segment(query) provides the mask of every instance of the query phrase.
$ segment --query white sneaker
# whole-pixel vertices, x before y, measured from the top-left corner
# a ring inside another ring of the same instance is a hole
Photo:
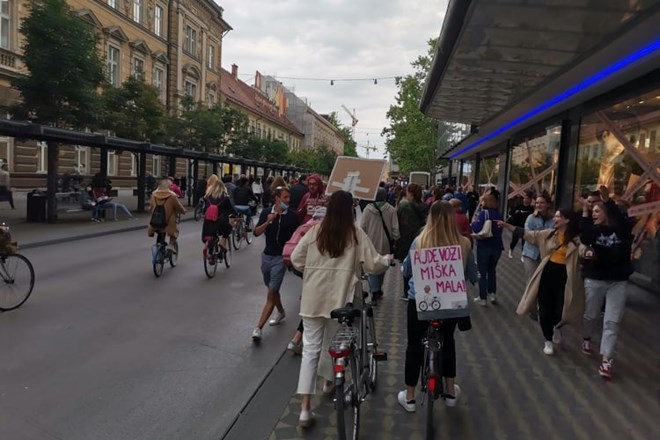
[[[553,343],[550,341],[545,341],[544,347],[543,349],[543,353],[547,355],[554,355],[554,350]]]
[[[555,328],[553,331],[552,343],[556,345],[558,345],[562,343],[562,333],[561,329]]]
[[[520,258],[521,263],[524,263],[525,261],[524,256],[521,256],[521,260]]]
[[[301,411],[298,424],[301,428],[305,428],[303,429],[309,428],[314,424],[315,420],[314,414],[310,411]]]
[[[324,394],[329,394],[333,393],[335,388],[335,384],[333,382],[327,383],[329,382],[325,381],[323,386],[322,390]]]
[[[461,391],[460,387],[456,384],[454,384],[454,391],[453,396],[455,397],[445,397],[445,403],[447,407],[455,407],[458,399],[461,393]]]
[[[488,294],[488,301],[492,304],[496,304],[497,302],[496,294],[495,293],[492,293]]]
[[[400,391],[397,396],[398,403],[408,412],[415,412],[416,410],[416,404],[415,400],[407,400],[406,397],[406,391]]]
[[[510,249],[509,248],[508,254],[508,258],[511,258],[509,259],[513,258],[512,250]]]
[[[487,304],[486,300],[479,297],[475,297],[474,300],[475,303],[481,306],[486,306]]]
[[[262,335],[262,331],[260,328],[256,327],[257,328],[254,328],[251,336],[254,342],[259,342],[261,339]]]
[[[295,341],[291,340],[288,344],[287,346],[287,350],[291,351],[295,354],[301,354],[302,352],[302,340],[297,343]]]
[[[282,312],[277,312],[276,316],[274,318],[269,321],[269,325],[272,326],[278,325],[280,322],[284,320],[286,315],[284,311]]]

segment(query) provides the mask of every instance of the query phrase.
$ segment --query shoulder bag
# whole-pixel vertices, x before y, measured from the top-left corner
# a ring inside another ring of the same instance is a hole
[[[384,220],[383,214],[379,207],[377,207],[374,203],[374,206],[377,210],[379,213],[384,231],[388,240],[390,250],[390,254],[394,252],[396,242],[392,239]]]
[[[481,240],[493,237],[492,230],[492,222],[489,217],[488,209],[484,209],[483,211],[485,214],[485,220],[482,228],[479,232],[470,234],[475,240]]]

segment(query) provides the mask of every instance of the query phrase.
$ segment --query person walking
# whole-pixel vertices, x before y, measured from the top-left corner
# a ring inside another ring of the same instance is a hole
[[[292,253],[291,260],[294,267],[303,273],[303,280],[300,312],[304,325],[302,358],[297,391],[301,396],[301,412],[298,425],[304,428],[312,426],[314,420],[311,408],[311,396],[315,394],[317,370],[321,367],[321,377],[332,378],[332,365],[326,352],[322,354],[322,345],[328,346],[339,325],[330,318],[331,311],[345,306],[347,302],[352,301],[355,288],[355,279],[359,280],[361,270],[370,273],[381,273],[388,269],[391,257],[380,255],[364,231],[355,226],[353,211],[353,199],[350,193],[343,191],[336,191],[329,199],[326,215],[320,225],[314,227],[304,235]]]
[[[486,220],[491,220],[491,227],[492,235],[490,238],[476,239],[477,261],[478,269],[480,274],[479,283],[479,296],[473,300],[481,306],[485,306],[487,298],[491,304],[496,304],[497,300],[496,292],[497,292],[496,268],[503,249],[502,234],[502,229],[497,226],[497,222],[503,220],[502,216],[497,207],[498,203],[495,194],[488,193],[483,196],[482,201],[482,208],[478,213],[472,224],[472,231],[476,233],[480,232],[485,224]]]
[[[387,190],[384,188],[379,188],[376,194],[376,200],[372,203],[368,204],[362,215],[360,225],[372,242],[377,251],[381,254],[393,254],[394,242],[400,238],[398,218],[396,209],[386,202],[387,196]],[[372,296],[372,304],[376,305],[379,298],[383,296],[382,286],[383,284],[385,273],[375,275],[368,275],[369,288]]]
[[[509,218],[507,219],[507,223],[512,224],[518,227],[524,227],[526,221],[528,217],[535,209],[532,203],[532,196],[526,193],[523,197],[522,202],[509,211]],[[513,258],[513,251],[520,239],[516,236],[512,236],[509,248],[508,255],[509,258]],[[524,239],[522,245],[524,248]]]
[[[410,250],[459,245],[461,248],[463,265],[466,279],[474,284],[478,277],[471,248],[470,240],[460,235],[455,220],[455,209],[446,201],[435,201],[431,207],[427,222],[420,234],[412,243]],[[397,402],[408,412],[416,412],[415,392],[423,363],[424,351],[423,341],[428,325],[428,321],[418,319],[416,301],[416,287],[412,278],[412,266],[409,256],[404,260],[402,270],[411,282],[408,292],[409,298],[407,306],[407,343],[405,357],[405,381],[406,389],[397,393]],[[454,332],[459,320],[468,318],[452,318],[443,320],[440,328],[442,341],[441,363],[445,384],[446,393],[443,397],[448,407],[454,407],[461,392],[460,387],[455,383],[456,373],[456,354]]]
[[[297,213],[302,223],[305,223],[311,219],[316,208],[326,206],[327,200],[323,183],[321,176],[317,174],[311,174],[306,180],[307,184],[306,191],[303,195],[297,207]]]
[[[308,192],[307,179],[307,175],[302,174],[296,184],[291,187],[291,210],[297,211],[299,207],[301,201],[304,195]]]
[[[475,212],[478,206],[479,202],[479,194],[475,191],[474,186],[471,186],[469,191],[465,194],[467,201],[467,208],[468,220],[472,221]]]
[[[268,324],[272,326],[277,325],[286,317],[279,291],[286,271],[286,267],[282,255],[284,245],[291,237],[300,223],[298,217],[295,212],[289,209],[290,193],[288,187],[279,186],[272,189],[274,203],[271,208],[263,209],[254,232],[255,237],[265,234],[266,245],[261,257],[261,269],[264,282],[267,288],[267,299],[257,326],[253,329],[252,338],[254,342],[260,342],[262,335],[262,329],[276,307],[278,313]]]
[[[612,380],[612,366],[614,353],[619,331],[619,325],[625,309],[628,279],[634,271],[631,260],[631,252],[633,239],[631,225],[628,219],[611,200],[607,199],[605,203],[598,201],[593,203],[591,216],[587,200],[583,199],[580,239],[582,245],[579,253],[583,258],[583,270],[586,305],[583,320],[583,331],[582,352],[588,355],[592,354],[592,336],[596,333],[597,321],[605,301],[600,350],[601,359],[598,372],[606,380]]]
[[[418,184],[410,183],[405,190],[405,197],[400,202],[397,209],[397,214],[399,225],[400,235],[400,239],[395,250],[395,258],[401,262],[407,257],[410,246],[426,222],[428,208],[422,201],[422,189]],[[404,290],[402,300],[408,300],[408,290],[410,278],[404,275],[404,282],[403,286]]]
[[[254,195],[257,199],[260,204],[262,200],[263,188],[260,177],[257,177],[252,183],[251,187]]]
[[[561,327],[566,324],[578,322],[584,309],[584,290],[578,264],[579,230],[578,216],[571,209],[560,209],[554,213],[554,229],[535,231],[530,231],[499,221],[498,225],[513,232],[540,249],[541,262],[529,282],[516,310],[518,315],[527,315],[537,307],[540,326],[545,340],[543,350],[546,355],[554,355],[555,346],[561,343]]]
[[[471,235],[472,231],[468,219],[466,215],[462,210],[463,205],[459,198],[454,198],[449,201],[455,211],[455,217],[456,223],[459,233],[469,239],[472,245],[472,239]]]

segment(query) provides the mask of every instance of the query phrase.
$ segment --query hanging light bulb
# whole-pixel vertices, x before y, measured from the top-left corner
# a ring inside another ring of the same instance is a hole
[[[374,79],[374,85],[377,85],[378,84],[377,79]]]
[[[334,84],[334,80],[331,80],[330,83],[331,86],[335,85]]]

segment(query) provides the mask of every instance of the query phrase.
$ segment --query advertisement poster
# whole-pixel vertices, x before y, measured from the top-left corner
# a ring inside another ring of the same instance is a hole
[[[412,267],[415,290],[418,319],[423,320],[442,319],[464,317],[469,315],[466,283],[464,273],[461,247],[457,245],[434,248],[418,249],[411,250],[409,255]]]

